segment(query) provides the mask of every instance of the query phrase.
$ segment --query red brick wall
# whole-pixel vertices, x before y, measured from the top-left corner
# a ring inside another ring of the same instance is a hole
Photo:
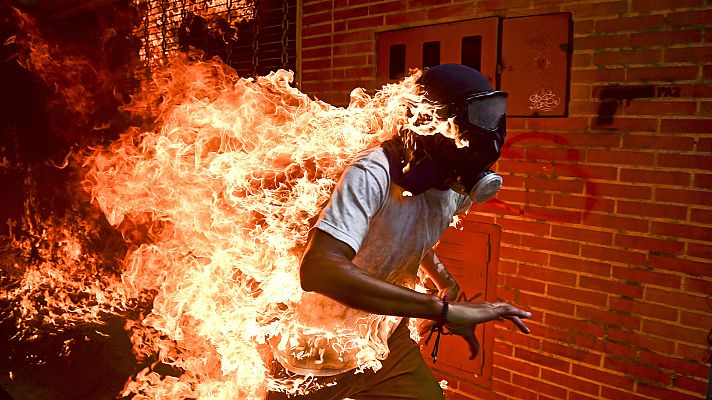
[[[343,106],[354,86],[375,90],[375,32],[493,15],[508,17],[569,11],[574,21],[570,112],[568,118],[509,118],[509,144],[496,169],[506,178],[497,202],[474,208],[468,219],[502,226],[499,268],[499,296],[534,311],[531,336],[520,335],[502,323],[496,331],[492,388],[485,391],[452,379],[450,398],[533,399],[704,399],[710,358],[707,336],[712,326],[712,156],[712,6],[704,0],[638,0],[566,1],[548,0],[414,1],[303,0],[302,90],[324,100]],[[619,103],[608,121],[598,115],[607,85],[652,85],[655,96]]]

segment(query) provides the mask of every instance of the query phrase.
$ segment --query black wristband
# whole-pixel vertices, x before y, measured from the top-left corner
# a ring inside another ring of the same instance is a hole
[[[449,307],[450,298],[447,295],[443,297],[443,307],[441,317],[441,321],[440,326],[445,326],[447,322],[447,318]]]

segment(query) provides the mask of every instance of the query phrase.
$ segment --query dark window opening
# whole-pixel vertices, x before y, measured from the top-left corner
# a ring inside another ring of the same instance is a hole
[[[423,68],[426,68],[436,66],[440,64],[440,41],[431,41],[429,42],[424,42],[422,52],[422,64]]]
[[[467,36],[462,38],[461,55],[461,64],[469,66],[479,71],[481,68],[482,39],[482,38],[483,37],[479,36]]]
[[[405,76],[405,64],[406,48],[405,44],[390,45],[389,68],[389,79],[399,79]]]

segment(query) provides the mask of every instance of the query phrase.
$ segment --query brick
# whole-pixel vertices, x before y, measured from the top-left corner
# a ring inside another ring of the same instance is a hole
[[[616,50],[609,51],[600,51],[593,54],[592,65],[599,66],[621,65],[644,64],[649,64],[660,63],[662,51],[659,49],[647,49],[625,50]]]
[[[646,200],[652,199],[652,188],[649,186],[642,186],[627,184],[613,184],[596,182],[594,183],[587,183],[586,188],[586,193],[590,195],[611,197],[616,198]]]
[[[570,5],[567,3],[563,8],[564,11],[571,11],[576,19],[586,17],[624,13],[628,10],[627,1],[607,1],[609,2],[593,3],[581,3],[583,4],[575,3]]]
[[[397,25],[410,23],[414,21],[423,21],[427,20],[427,10],[419,9],[419,10],[387,15],[385,16],[386,20],[386,25]]]
[[[609,151],[593,150],[593,149],[588,152],[588,161],[592,163],[608,164],[646,166],[653,165],[654,161],[654,154],[646,152],[624,151]]]
[[[610,166],[587,166],[577,165],[556,165],[553,174],[554,176],[571,177],[578,177],[587,179],[616,180],[618,176],[618,168]],[[601,154],[595,155],[600,159],[605,156]]]
[[[641,252],[610,248],[610,247],[587,245],[589,244],[582,244],[581,249],[581,255],[584,257],[632,265],[645,265],[645,254]]]
[[[547,207],[551,205],[551,194],[538,192],[515,190],[509,190],[504,188],[498,192],[497,199],[501,201],[512,203],[518,203],[526,205],[538,205]]]
[[[368,17],[350,20],[347,21],[347,30],[355,30],[360,29],[371,28],[383,25],[384,21],[384,16],[372,16]]]
[[[542,174],[549,175],[553,169],[553,165],[548,162],[537,162],[515,161],[504,160],[500,159],[497,165],[497,170],[503,172],[517,173],[534,174]]]
[[[538,377],[540,369],[539,366],[524,362],[513,358],[507,357],[498,357],[496,364],[496,366],[504,368],[510,371],[516,371],[521,374],[527,375],[533,377]]]
[[[591,120],[591,129],[596,130],[606,130],[610,131],[617,130],[631,132],[656,132],[658,129],[658,120],[649,118],[637,117],[632,115],[629,117],[604,118],[598,117]]]
[[[679,358],[670,357],[650,352],[642,352],[640,356],[640,361],[651,366],[689,376],[703,378],[707,376],[707,371],[708,367],[706,362],[693,362]]]
[[[575,274],[554,270],[523,264],[519,268],[519,274],[528,278],[539,280],[549,283],[555,283],[567,286],[575,286],[577,278]]]
[[[518,386],[527,388],[533,390],[541,395],[548,394],[556,397],[557,398],[566,398],[566,390],[557,386],[551,385],[538,379],[532,379],[528,377],[523,376],[513,372],[512,383]]]
[[[546,293],[550,296],[559,298],[570,301],[601,306],[606,306],[608,297],[605,293],[557,285],[549,284]]]
[[[546,179],[530,177],[526,179],[526,187],[529,189],[550,191],[554,192],[575,193],[583,193],[584,184],[582,180],[559,179]]]
[[[707,381],[680,376],[674,376],[674,386],[678,388],[692,392],[699,393],[705,393],[707,390]]]
[[[518,290],[537,293],[545,293],[545,284],[541,282],[534,281],[520,277],[509,276],[505,278],[505,284],[504,286]]]
[[[571,74],[571,83],[582,83],[587,82],[591,83],[596,82],[603,82],[607,83],[622,82],[626,80],[625,75],[626,69],[622,68],[599,68],[595,69],[572,69]]]
[[[500,257],[504,259],[512,259],[525,262],[543,265],[547,265],[548,255],[539,251],[534,251],[523,249],[518,249],[506,246],[500,246]]]
[[[679,276],[628,267],[623,267],[613,266],[612,275],[615,278],[631,282],[659,286],[663,286],[671,288],[680,288],[681,280]],[[617,235],[616,241],[618,241],[618,237]]]
[[[700,103],[700,110],[699,115],[702,116],[712,116],[712,102],[708,101],[704,101]]]
[[[655,335],[683,342],[692,343],[702,343],[706,340],[708,333],[708,329],[694,329],[682,326],[678,324],[671,324],[650,320],[644,320],[642,331]]]
[[[518,232],[522,232],[534,234],[539,235],[547,235],[550,231],[550,224],[548,223],[532,221],[521,220],[507,219],[503,219],[498,221],[504,230]]]
[[[506,10],[525,7],[529,6],[530,3],[526,0],[482,0],[477,3],[478,9],[485,11]]]
[[[712,174],[707,174],[695,173],[694,184],[695,187],[698,187],[712,189]],[[698,165],[700,164],[696,164],[694,165]]]
[[[661,167],[667,167],[689,169],[695,169],[708,170],[712,168],[712,158],[708,155],[684,154],[660,153],[657,158],[657,165]]]
[[[620,182],[638,183],[659,184],[682,186],[688,186],[691,181],[691,175],[686,172],[675,171],[657,170],[633,169],[621,168],[620,173]]]
[[[712,259],[712,245],[705,243],[687,243],[687,255],[689,256],[703,258]]]
[[[528,236],[523,236],[521,245],[544,251],[550,251],[560,253],[566,253],[575,255],[579,255],[579,244],[575,242],[556,239],[557,238],[548,238]]]
[[[615,238],[615,245],[624,248],[651,251],[660,254],[676,255],[681,253],[684,248],[684,243],[676,239],[660,239],[644,236],[617,234]]]
[[[555,237],[559,237],[573,240],[584,243],[594,243],[604,245],[612,243],[613,234],[609,232],[600,231],[582,228],[554,225],[552,229],[551,235]]]
[[[619,359],[607,356],[604,361],[604,367],[611,370],[618,371],[650,381],[658,382],[664,384],[670,384],[671,375],[668,373],[656,370],[642,365],[638,365]],[[629,397],[621,397],[626,399]]]
[[[712,315],[705,313],[704,314],[686,311],[682,311],[680,321],[682,325],[696,327],[712,327]]]
[[[574,34],[577,37],[591,34],[594,30],[594,22],[591,18],[587,20],[573,20],[574,24],[573,28]]]
[[[687,224],[680,224],[658,221],[652,221],[651,226],[651,233],[663,236],[692,239],[694,240],[709,241],[712,233],[712,229],[707,227],[698,226],[694,226]]]
[[[477,9],[470,3],[458,3],[460,4],[455,4],[431,8],[428,11],[428,20],[431,21],[447,18],[458,17],[458,19],[464,19],[470,17],[476,17]]]
[[[653,15],[648,15],[632,17],[615,17],[611,19],[600,19],[596,21],[595,26],[596,32],[612,32],[637,31],[660,27],[664,21],[664,14],[657,14]]]
[[[332,14],[331,10],[327,9],[327,10],[316,13],[310,14],[306,14],[303,16],[302,23],[304,27],[307,27],[327,22],[331,23],[332,18]]]
[[[332,26],[329,22],[324,24],[309,26],[304,26],[302,30],[303,37],[307,38],[307,37],[320,35],[330,33],[332,32]]]
[[[370,41],[365,43],[349,44],[338,46],[333,46],[333,54],[338,56],[341,55],[371,54],[374,53],[374,45]],[[370,65],[368,68],[371,69]]]
[[[697,310],[705,310],[707,306],[706,298],[704,297],[682,292],[651,287],[646,287],[645,292],[645,300],[659,303],[671,306],[676,306],[682,309]]]
[[[589,225],[607,228],[620,231],[649,232],[649,220],[642,218],[631,218],[625,217],[594,214],[588,214],[584,216],[584,224]]]
[[[492,384],[492,388],[495,392],[506,393],[514,398],[522,400],[538,400],[538,394],[535,392],[527,390],[516,385],[511,384],[497,380],[493,380]]]
[[[664,56],[665,62],[671,63],[676,62],[682,62],[699,63],[712,61],[712,46],[703,46],[699,47],[668,48],[666,48]]]
[[[690,190],[667,188],[656,188],[655,197],[656,201],[675,203],[702,205],[707,205],[712,204],[712,192],[697,190]]]
[[[712,10],[687,10],[679,12],[668,12],[666,19],[667,25],[676,26],[707,25],[712,18]]]
[[[707,133],[712,132],[712,119],[663,119],[661,122],[661,132],[682,133]]]
[[[706,279],[698,279],[687,276],[684,281],[684,287],[687,292],[692,292],[699,293],[705,295],[712,293],[712,280]]]
[[[580,209],[588,213],[593,211],[598,212],[612,213],[615,206],[615,200],[609,199],[603,199],[595,197],[595,193],[589,196],[556,195],[554,195],[552,205],[556,207]]]
[[[664,354],[673,354],[678,345],[675,341],[665,338],[657,337],[642,333],[619,329],[607,329],[607,339],[636,350],[641,349],[648,351],[653,351]]]
[[[676,355],[684,358],[698,360],[709,360],[712,355],[712,352],[707,345],[701,344],[694,344],[690,345],[683,343],[677,343],[677,350],[675,354]]]
[[[610,276],[611,266],[607,263],[568,257],[560,255],[552,254],[550,257],[550,265],[557,268],[575,271],[576,272],[584,273],[602,276]],[[605,305],[606,297],[602,295],[603,303],[597,305]]]
[[[680,219],[686,219],[687,211],[687,207],[664,204],[627,201],[619,200],[617,203],[616,214],[623,214],[657,218]]]
[[[587,118],[582,118],[569,117],[567,118],[553,118],[533,119],[529,119],[527,123],[528,128],[534,131],[565,131],[569,130],[580,131],[586,130],[587,126]],[[550,135],[552,141],[564,146],[570,144],[565,140],[565,136],[555,135]]]
[[[358,18],[370,15],[369,14],[369,6],[361,6],[359,7],[353,7],[345,9],[339,9],[334,11],[334,20],[344,20]]]
[[[552,311],[561,314],[570,315],[574,313],[575,309],[574,305],[572,303],[565,301],[559,301],[546,296],[538,296],[534,294],[529,293],[522,295],[522,302],[527,305],[523,308],[530,309],[536,309],[544,311]]]
[[[647,397],[639,396],[626,391],[622,391],[617,389],[603,386],[601,393],[603,399],[620,400],[620,399],[631,400],[651,400]]]
[[[678,116],[689,116],[696,115],[697,111],[697,103],[691,101],[687,102],[679,101],[672,102],[658,101],[635,100],[630,102],[630,104],[624,107],[625,115],[630,116],[638,115],[647,116],[651,115]]]
[[[605,49],[617,49],[629,47],[629,34],[604,34],[602,35],[595,35],[579,37],[574,38],[573,46],[575,51]]]
[[[324,46],[328,46],[332,44],[331,37],[330,35],[324,35],[320,36],[315,36],[303,39],[302,44],[303,49],[308,49],[314,47]]]
[[[698,66],[667,66],[665,67],[637,67],[628,69],[628,81],[632,82],[641,81],[645,82],[652,81],[675,82],[687,80],[694,80],[698,78]]]
[[[678,317],[678,311],[676,308],[664,306],[659,304],[648,303],[643,301],[620,298],[611,299],[611,309],[614,310],[626,313],[659,319],[667,320],[673,322],[677,321]],[[671,345],[669,350],[674,350],[674,345]]]
[[[617,296],[625,296],[629,298],[642,298],[643,294],[643,288],[640,286],[614,280],[610,279],[602,279],[594,277],[584,276],[580,276],[579,286],[583,289],[587,289],[600,291],[602,293],[608,293]]]
[[[699,396],[682,393],[672,388],[666,387],[661,387],[658,385],[652,385],[642,382],[637,385],[636,392],[646,396],[649,398],[653,398],[671,400],[700,400]]]
[[[598,395],[600,391],[600,384],[589,382],[585,380],[578,379],[570,375],[560,374],[562,373],[543,369],[541,378],[543,379],[566,387],[578,391],[580,391],[594,395]],[[572,369],[573,367],[577,364],[572,364]]]
[[[392,13],[404,11],[406,7],[406,2],[401,0],[397,1],[383,1],[370,4],[369,3],[368,12],[369,15],[374,15],[386,13]]]
[[[627,377],[599,369],[584,365],[576,364],[572,364],[572,374],[576,376],[600,383],[607,386],[613,386],[628,390],[633,390],[634,386],[634,381]]]
[[[662,10],[667,10],[679,8],[689,8],[701,6],[704,4],[704,0],[632,0],[631,5],[631,11],[638,12],[648,12]]]
[[[600,324],[596,324],[578,319],[550,314],[545,314],[545,321],[548,325],[565,328],[575,332],[579,332],[596,337],[603,335],[604,329]]]
[[[524,211],[521,215],[530,218],[541,220],[574,223],[581,223],[583,213],[579,211],[565,210],[553,209],[550,207],[540,207],[529,205],[525,205]]]
[[[570,88],[570,100],[591,100],[591,87],[587,85],[572,85]]]
[[[521,348],[514,348],[515,357],[517,358],[534,363],[534,364],[558,370],[564,372],[568,372],[570,366],[569,362],[552,357],[539,353]]]
[[[620,327],[635,330],[640,329],[641,320],[638,316],[615,312],[608,310],[603,310],[577,305],[576,310],[576,316],[582,319],[594,322],[600,324],[606,324],[608,328],[615,327]],[[598,366],[600,360],[598,358],[594,364]]]
[[[651,255],[649,258],[649,265],[654,268],[671,271],[682,273],[694,276],[712,276],[712,268],[709,267],[709,263],[664,256]]]
[[[304,49],[302,53],[303,59],[305,60],[318,59],[322,59],[327,57],[331,57],[332,53],[332,47],[319,47],[315,48]]]
[[[333,35],[333,43],[337,44],[342,43],[352,43],[361,42],[372,41],[374,36],[373,32],[369,31],[359,31],[355,32],[337,33]]]
[[[541,148],[531,147],[526,149],[526,158],[535,160],[570,161],[574,162],[583,160],[585,156],[585,151],[574,149],[548,148]]]
[[[631,33],[629,41],[631,47],[644,47],[696,43],[700,42],[702,37],[700,29],[688,29],[687,30],[663,31],[636,33]]]
[[[327,8],[331,8],[332,4],[332,0],[322,0],[320,1],[316,1],[303,4],[302,11],[303,16],[305,16],[317,13]]]
[[[332,59],[316,59],[314,60],[307,60],[302,62],[304,72],[311,70],[323,69],[327,69],[332,67]]]

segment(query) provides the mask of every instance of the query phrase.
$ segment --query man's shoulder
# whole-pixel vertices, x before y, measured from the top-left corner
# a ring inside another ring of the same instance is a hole
[[[358,153],[352,160],[350,164],[354,166],[365,168],[384,168],[388,171],[388,159],[383,149],[379,146],[366,149]]]

